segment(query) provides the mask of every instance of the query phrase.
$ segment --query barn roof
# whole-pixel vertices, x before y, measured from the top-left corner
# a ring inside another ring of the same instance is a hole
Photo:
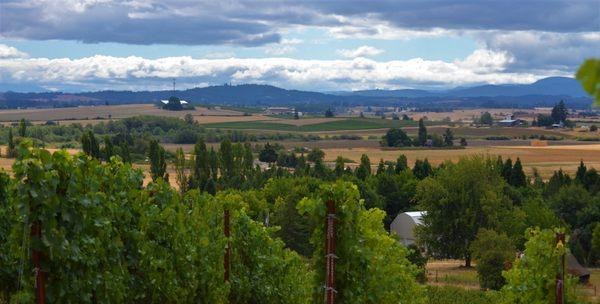
[[[421,223],[421,217],[425,215],[426,213],[426,211],[412,211],[408,212],[405,212],[400,214],[404,214],[412,218],[412,220],[416,223],[414,224],[420,225]]]

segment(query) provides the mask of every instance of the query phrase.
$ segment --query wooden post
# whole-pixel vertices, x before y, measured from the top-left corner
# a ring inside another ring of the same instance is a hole
[[[225,282],[229,282],[230,274],[230,257],[231,253],[230,232],[230,219],[229,210],[225,209],[224,212],[224,234],[227,239],[227,244],[225,253],[224,258],[224,278]]]
[[[35,296],[37,304],[46,304],[45,279],[45,273],[42,271],[41,266],[42,253],[35,249],[32,252],[32,261],[34,265],[35,285]],[[35,221],[32,225],[31,230],[31,236],[41,239],[41,225],[39,221]]]
[[[325,300],[326,304],[335,304],[335,295],[337,292],[335,288],[335,260],[337,257],[335,254],[336,249],[335,212],[335,203],[330,199],[327,203],[326,234],[326,277],[325,296]]]
[[[565,265],[565,261],[564,246],[566,246],[565,241],[565,233],[556,233],[557,246],[562,243],[563,249],[561,256],[561,264],[559,272],[556,279],[556,304],[564,304],[564,285]]]

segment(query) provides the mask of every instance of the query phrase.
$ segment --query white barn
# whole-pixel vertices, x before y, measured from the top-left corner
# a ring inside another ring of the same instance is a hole
[[[398,235],[403,245],[407,246],[415,243],[416,241],[414,230],[416,226],[421,224],[421,220],[422,216],[427,212],[424,211],[415,211],[409,212],[399,213],[390,225],[390,233]]]

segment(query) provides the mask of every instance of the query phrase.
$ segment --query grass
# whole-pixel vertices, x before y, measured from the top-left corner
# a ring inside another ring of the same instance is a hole
[[[339,118],[333,121],[302,125],[296,126],[291,124],[260,121],[248,122],[236,122],[216,123],[204,124],[205,127],[210,128],[233,129],[248,129],[271,130],[279,131],[300,132],[338,131],[345,130],[357,130],[380,129],[395,127],[402,127],[415,126],[417,123],[413,121],[405,121],[361,118]]]

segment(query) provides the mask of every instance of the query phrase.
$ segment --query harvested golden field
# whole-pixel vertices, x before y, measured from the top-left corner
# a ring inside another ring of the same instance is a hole
[[[189,113],[196,117],[217,115],[220,116],[242,116],[243,113],[235,111],[219,109],[211,109],[198,107],[192,111],[169,111],[158,108],[152,104],[130,104],[126,105],[90,106],[85,106],[69,108],[28,109],[22,109],[0,110],[0,121],[7,122],[20,120],[22,118],[32,121],[63,120],[93,120],[99,117],[103,119],[114,118],[124,118],[139,115],[154,115],[159,116],[182,117]]]
[[[14,163],[14,159],[9,159],[1,157],[0,158],[0,171],[4,170],[8,172],[11,172],[12,170],[12,164]],[[3,148],[2,151],[4,151]]]
[[[427,158],[433,165],[437,165],[447,160],[457,161],[461,156],[476,155],[483,155],[509,157],[513,159],[520,158],[527,174],[532,174],[533,168],[537,168],[541,175],[545,178],[550,177],[555,170],[561,169],[573,175],[582,159],[590,167],[600,168],[600,145],[569,145],[565,146],[532,147],[528,146],[487,146],[469,147],[465,149],[447,150],[384,150],[378,147],[342,148],[324,148],[326,161],[334,161],[339,154],[358,163],[362,154],[367,154],[375,167],[380,158],[386,161],[395,161],[400,154],[404,154],[408,158],[409,164],[413,164],[415,160]]]
[[[457,110],[446,112],[411,112],[405,113],[410,117],[416,120],[426,117],[429,120],[441,120],[449,118],[453,121],[461,120],[465,122],[472,122],[474,118],[479,118],[483,113],[488,112],[496,119],[503,119],[507,114],[516,113],[518,118],[526,120],[532,120],[535,115],[540,114],[546,114],[550,113],[550,109],[522,109],[482,108],[480,109],[475,109]]]

